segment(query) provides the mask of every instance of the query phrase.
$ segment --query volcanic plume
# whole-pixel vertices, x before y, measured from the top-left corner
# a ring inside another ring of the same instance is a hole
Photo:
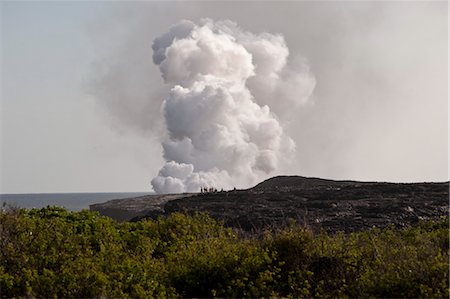
[[[158,65],[165,83],[173,86],[163,103],[162,109],[169,137],[162,144],[166,162],[152,182],[152,186],[157,193],[197,192],[202,187],[228,188],[249,186],[266,175],[276,170],[283,161],[289,159],[295,150],[295,145],[292,139],[286,135],[280,122],[280,118],[287,109],[291,109],[305,102],[313,91],[315,84],[315,79],[304,62],[294,66],[288,64],[289,51],[282,35],[266,33],[254,34],[244,31],[231,21],[215,22],[209,19],[204,19],[197,23],[184,20],[170,27],[168,31],[153,41],[153,62]]]

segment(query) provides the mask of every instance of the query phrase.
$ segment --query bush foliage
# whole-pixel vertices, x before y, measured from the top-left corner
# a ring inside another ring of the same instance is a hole
[[[182,297],[285,297],[293,298],[330,297],[406,297],[449,298],[449,233],[448,218],[435,222],[424,222],[416,226],[403,229],[385,228],[350,234],[314,234],[309,230],[295,225],[276,231],[266,231],[250,236],[244,236],[203,214],[194,215],[174,214],[165,219],[140,221],[135,223],[120,223],[90,211],[71,212],[55,207],[34,210],[11,209],[0,212],[0,297],[113,297],[117,298]]]

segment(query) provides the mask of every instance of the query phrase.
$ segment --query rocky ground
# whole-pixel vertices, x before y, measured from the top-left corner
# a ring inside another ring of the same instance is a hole
[[[91,209],[121,221],[126,220],[136,220],[146,217],[154,218],[168,215],[174,212],[182,212],[193,213],[199,211],[208,212],[212,217],[224,221],[226,225],[247,230],[258,230],[268,227],[278,227],[286,225],[289,221],[294,220],[315,230],[324,229],[331,232],[339,231],[352,232],[374,227],[384,227],[391,224],[398,227],[413,224],[422,219],[434,219],[449,214],[449,183],[409,183],[409,184],[328,180],[295,176],[282,176],[269,179],[250,189],[229,191],[226,192],[146,196],[137,198],[115,200],[102,204],[91,205]]]
[[[170,201],[182,198],[187,198],[198,193],[183,193],[181,194],[148,195],[132,198],[120,199],[116,199],[101,203],[90,205],[90,210],[99,212],[103,215],[108,216],[118,221],[127,221],[138,218],[147,217],[154,214],[155,216],[164,214],[164,205],[169,201]]]

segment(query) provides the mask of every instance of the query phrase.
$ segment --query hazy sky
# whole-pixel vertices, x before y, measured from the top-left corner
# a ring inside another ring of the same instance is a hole
[[[447,2],[217,2],[101,2],[87,1],[65,2],[12,2],[1,2],[1,193],[151,191],[150,180],[155,177],[164,162],[160,143],[166,136],[160,105],[168,89],[163,83],[159,69],[152,62],[152,41],[181,19],[197,21],[201,18],[235,21],[242,29],[258,34],[264,32],[283,34],[290,52],[289,60],[301,59],[307,63],[316,80],[316,87],[309,101],[280,120],[286,132],[296,143],[295,159],[272,174],[292,174],[337,179],[398,181],[442,181],[448,179],[448,6]]]

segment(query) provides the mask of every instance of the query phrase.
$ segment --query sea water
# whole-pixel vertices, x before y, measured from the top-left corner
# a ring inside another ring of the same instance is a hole
[[[71,211],[79,211],[83,209],[89,209],[89,205],[105,202],[114,199],[119,199],[136,197],[153,194],[149,192],[145,193],[141,192],[133,192],[131,193],[48,193],[26,194],[0,194],[0,208],[4,204],[8,204],[12,206],[29,209],[34,208],[40,208],[48,206],[58,206],[63,207]]]

